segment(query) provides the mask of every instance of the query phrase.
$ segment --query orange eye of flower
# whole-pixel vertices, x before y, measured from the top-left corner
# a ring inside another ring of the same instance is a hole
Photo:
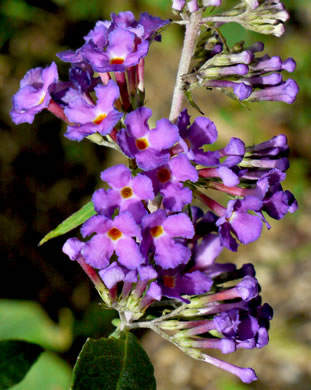
[[[151,235],[156,238],[157,237],[158,237],[162,234],[164,230],[163,230],[162,226],[158,225],[160,226],[156,226],[150,229]]]
[[[113,240],[118,240],[122,235],[122,233],[116,228],[114,227],[110,229],[107,234],[108,234],[109,237]]]
[[[124,187],[121,191],[121,196],[126,199],[132,197],[133,193],[132,188],[130,187]]]
[[[149,144],[147,140],[148,139],[142,138],[136,140],[136,145],[139,150],[144,150],[148,148],[149,146]]]
[[[97,116],[93,121],[94,124],[98,125],[108,116],[105,114],[101,114]]]
[[[157,176],[160,182],[163,183],[167,182],[171,177],[170,171],[166,168],[164,168],[160,169],[157,173]]]
[[[174,288],[175,286],[175,278],[173,276],[165,275],[163,278],[163,282],[166,287],[170,288]]]
[[[122,64],[124,63],[124,59],[122,58],[116,57],[111,59],[110,60],[110,64]]]

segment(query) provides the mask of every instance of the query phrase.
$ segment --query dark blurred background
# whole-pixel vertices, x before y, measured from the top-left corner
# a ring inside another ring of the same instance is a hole
[[[110,13],[131,10],[138,17],[142,11],[164,18],[171,17],[171,0],[112,1],[98,0],[0,0],[0,96],[1,100],[0,133],[1,184],[0,245],[2,267],[0,277],[0,338],[20,337],[39,342],[50,351],[42,356],[25,381],[13,388],[19,390],[66,390],[70,382],[70,370],[86,338],[104,336],[110,333],[112,313],[103,310],[96,292],[77,264],[70,262],[61,250],[64,241],[76,232],[53,240],[40,247],[36,246],[42,237],[89,200],[94,190],[100,186],[99,173],[108,166],[121,161],[119,156],[86,140],[80,143],[67,140],[64,136],[65,126],[46,111],[39,114],[32,125],[25,124],[16,126],[10,121],[11,97],[19,89],[19,81],[30,68],[47,65],[56,60],[61,80],[67,80],[68,65],[61,62],[54,54],[61,50],[79,48],[83,43],[83,38],[99,19],[110,19]],[[239,263],[254,262],[257,268],[257,276],[263,288],[263,298],[275,308],[275,318],[272,323],[270,345],[262,351],[244,351],[227,358],[236,364],[255,367],[260,380],[253,385],[243,385],[233,378],[207,365],[194,361],[150,332],[140,336],[155,366],[159,390],[232,390],[253,389],[282,390],[311,388],[311,303],[310,220],[311,198],[310,171],[311,139],[310,79],[311,59],[310,42],[311,32],[311,2],[283,0],[291,15],[284,35],[280,39],[247,32],[237,25],[229,24],[222,29],[230,45],[241,40],[251,43],[260,40],[265,42],[267,54],[295,58],[298,66],[293,76],[302,88],[294,105],[278,103],[256,103],[247,108],[217,92],[199,91],[194,93],[195,98],[206,115],[215,122],[219,132],[219,143],[224,144],[233,136],[242,137],[247,144],[261,142],[280,133],[287,134],[291,150],[291,165],[285,187],[295,194],[300,206],[299,211],[278,222],[272,221],[272,229],[257,242],[240,249],[239,254],[223,253],[223,259]],[[163,34],[162,44],[154,43],[146,60],[146,103],[153,111],[153,121],[169,114],[169,107],[183,35],[182,27],[174,25]],[[235,1],[223,0],[224,5],[237,3]],[[199,115],[190,108],[193,117]]]

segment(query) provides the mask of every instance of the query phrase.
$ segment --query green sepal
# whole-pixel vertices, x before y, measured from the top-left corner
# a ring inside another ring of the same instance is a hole
[[[73,214],[65,220],[54,229],[47,234],[39,243],[39,246],[53,238],[57,237],[61,235],[65,234],[70,231],[79,226],[92,216],[96,214],[96,211],[94,210],[94,206],[92,201],[90,201],[79,210]]]
[[[204,113],[196,103],[194,102],[190,89],[189,89],[185,91],[185,95],[190,105],[198,111],[201,115],[205,115]]]

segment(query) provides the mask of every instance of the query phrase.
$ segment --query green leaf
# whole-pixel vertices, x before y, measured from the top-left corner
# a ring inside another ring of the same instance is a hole
[[[133,334],[126,332],[122,332],[119,339],[113,337],[106,339],[103,338],[98,340],[88,339],[83,347],[76,364],[74,368],[72,390],[156,390],[156,385],[153,367],[147,355],[138,342],[136,338]]]
[[[0,390],[8,389],[22,380],[25,376],[33,364],[38,358],[43,351],[43,348],[36,344],[25,342],[27,341],[15,340],[2,340],[0,343]]]
[[[13,387],[12,390],[68,390],[70,386],[72,377],[72,371],[70,366],[63,360],[55,354],[51,352],[45,351],[41,356],[39,360],[33,365],[25,378],[18,384]]]
[[[64,351],[68,349],[72,342],[72,324],[73,320],[71,312],[67,309],[63,309],[59,314],[59,324],[54,323],[39,304],[31,301],[9,300],[0,300],[0,315],[1,319],[0,326],[0,339],[22,339],[29,342],[40,344],[45,348],[57,351]]]
[[[65,234],[83,223],[92,216],[96,214],[92,200],[85,205],[78,211],[73,214],[65,220],[53,230],[50,232],[40,241],[39,246],[51,239],[59,236]]]

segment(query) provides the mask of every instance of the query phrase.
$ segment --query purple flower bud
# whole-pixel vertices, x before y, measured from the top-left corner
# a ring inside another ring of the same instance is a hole
[[[282,101],[286,103],[290,104],[294,102],[299,91],[299,87],[295,80],[291,79],[286,80],[288,81],[282,83],[279,85],[253,91],[247,100],[252,101]]]
[[[104,283],[108,289],[115,287],[117,283],[124,280],[125,276],[125,274],[122,268],[115,262],[113,262],[110,266],[104,269],[99,271],[99,274]]]
[[[185,5],[186,4],[186,0],[173,0],[172,8],[178,11],[181,11]]]
[[[296,63],[294,59],[293,58],[289,58],[287,59],[283,62],[282,63],[282,70],[286,70],[288,72],[293,72],[296,68]]]
[[[198,10],[199,8],[198,4],[198,0],[191,0],[189,1],[188,1],[187,5],[189,12],[193,12]]]
[[[80,254],[85,244],[86,243],[82,242],[76,238],[69,238],[65,243],[63,246],[62,251],[66,254],[68,255],[71,260],[76,260]]]
[[[257,76],[246,78],[245,77],[244,81],[249,83],[253,86],[260,86],[260,87],[268,85],[277,85],[281,83],[282,81],[282,75],[278,73],[272,73],[272,74],[265,76]]]
[[[251,276],[245,276],[241,282],[237,284],[236,288],[241,298],[245,301],[249,301],[256,297],[258,294],[258,283],[257,279]]]
[[[245,383],[250,383],[258,379],[253,369],[249,368],[242,368],[221,360],[215,358],[205,354],[202,354],[203,360],[230,373],[239,377],[242,382]]]

